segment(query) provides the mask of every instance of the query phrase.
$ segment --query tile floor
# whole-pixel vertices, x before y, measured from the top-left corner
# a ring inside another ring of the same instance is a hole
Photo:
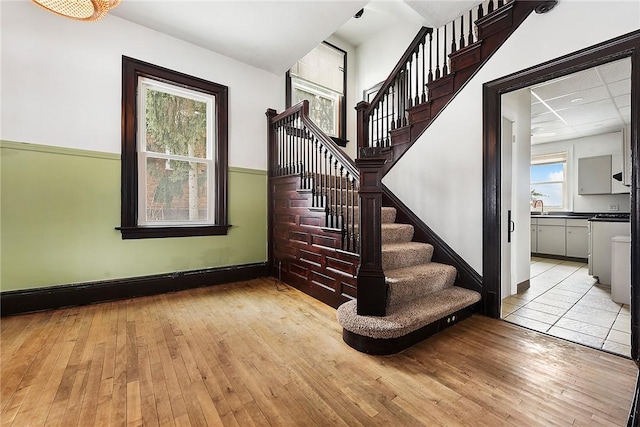
[[[531,257],[531,271],[530,288],[518,294],[502,299],[502,317],[509,322],[565,339],[630,357],[630,313],[629,306],[615,303],[610,298],[610,288],[599,284],[588,273],[587,264],[577,262]]]

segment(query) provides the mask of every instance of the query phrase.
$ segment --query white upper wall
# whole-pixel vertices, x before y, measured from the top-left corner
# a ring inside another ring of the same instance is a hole
[[[384,183],[410,208],[477,271],[482,275],[482,181],[482,84],[490,81],[635,30],[640,29],[640,2],[635,0],[623,2],[609,1],[577,1],[563,0],[548,14],[532,14],[516,31],[452,101],[384,179]]]
[[[47,12],[29,2],[4,2],[0,3],[2,49],[1,79],[2,109],[0,138],[6,140],[113,153],[121,153],[121,59],[123,55],[225,85],[229,87],[229,166],[263,169],[267,168],[266,108],[273,108],[281,112],[284,107],[284,77],[267,72],[177,39],[113,16],[91,23],[72,21]]]
[[[357,46],[356,51],[356,59],[357,81],[356,85],[357,97],[357,103],[363,99],[362,95],[364,91],[385,80],[391,72],[422,26],[411,22],[407,22],[392,26],[379,33],[374,37],[370,38],[365,42]]]

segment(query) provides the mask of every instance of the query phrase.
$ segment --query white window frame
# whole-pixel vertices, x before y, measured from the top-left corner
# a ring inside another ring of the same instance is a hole
[[[215,225],[214,215],[215,201],[213,190],[216,184],[215,179],[215,155],[214,151],[215,143],[215,115],[215,95],[206,94],[146,77],[138,76],[137,108],[138,120],[137,138],[138,176],[138,216],[137,221],[140,226],[153,227],[207,225]],[[207,168],[207,218],[203,220],[179,220],[147,221],[147,158],[154,158],[163,159],[168,161],[173,160],[206,164]],[[146,94],[148,89],[186,98],[205,103],[206,107],[206,158],[193,157],[168,153],[163,153],[147,151],[146,128]]]
[[[562,211],[567,209],[568,205],[568,163],[569,153],[566,151],[562,151],[553,153],[532,155],[531,158],[530,166],[536,166],[563,163],[563,181],[542,181],[530,182],[530,188],[535,185],[540,184],[555,184],[562,183],[562,204],[560,207],[554,206],[549,206],[545,205],[545,210],[552,211]]]

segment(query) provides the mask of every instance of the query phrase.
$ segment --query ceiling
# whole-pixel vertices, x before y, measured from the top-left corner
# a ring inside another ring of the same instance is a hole
[[[629,57],[620,60],[572,74],[531,87],[531,108],[532,144],[536,144],[576,138],[607,133],[617,131],[630,124],[631,108],[631,86],[630,82],[631,72],[631,62]]]
[[[111,14],[235,59],[242,62],[281,75],[301,58],[328,37],[369,2],[364,0],[334,1],[330,0],[288,1],[176,0],[124,0]]]
[[[355,47],[371,36],[393,25],[404,22],[435,27],[440,26],[463,13],[481,1],[455,0],[403,1],[399,0],[266,0],[123,0],[121,4],[110,13],[116,16],[175,37],[256,67],[278,74],[282,74],[324,40],[334,34]],[[363,7],[365,11],[359,20],[353,17]]]

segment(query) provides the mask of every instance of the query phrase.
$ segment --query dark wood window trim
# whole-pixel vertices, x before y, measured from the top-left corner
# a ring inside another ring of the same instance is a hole
[[[122,60],[122,144],[121,167],[121,226],[115,228],[121,231],[123,239],[178,237],[213,235],[226,235],[229,227],[227,215],[228,125],[228,87],[124,56]],[[136,132],[137,134],[137,105],[136,98],[139,77],[146,77],[177,86],[210,94],[215,96],[216,114],[216,138],[214,142],[215,186],[212,196],[214,200],[213,225],[157,226],[138,226],[138,161]]]
[[[344,147],[349,142],[346,138],[347,131],[346,130],[346,108],[347,86],[347,52],[331,43],[324,41],[322,43],[344,54],[343,71],[343,93],[339,101],[339,137],[329,137],[338,145]],[[285,75],[286,85],[285,102],[286,100],[286,108],[292,107],[292,83],[290,74],[288,70]]]

